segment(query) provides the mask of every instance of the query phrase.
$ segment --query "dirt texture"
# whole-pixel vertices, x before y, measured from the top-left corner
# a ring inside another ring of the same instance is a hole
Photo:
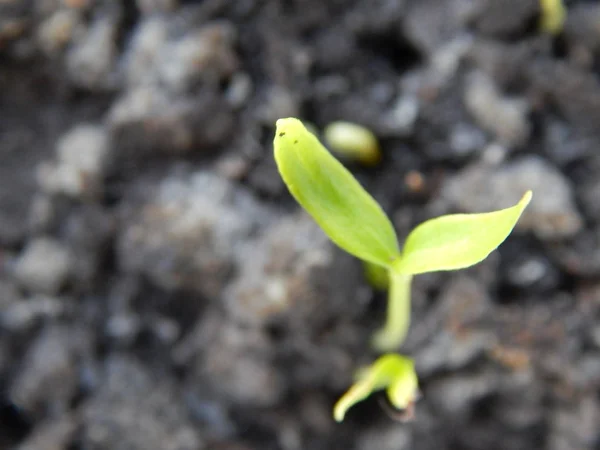
[[[0,5],[0,449],[31,450],[533,450],[599,450],[600,441],[600,4],[594,1],[564,0],[569,13],[562,33],[553,37],[539,32],[540,6],[538,0],[135,0],[1,0]],[[360,262],[336,248],[291,198],[278,175],[271,151],[276,119],[297,116],[320,128],[337,119],[366,125],[380,139],[384,160],[375,168],[347,165],[389,213],[401,238],[420,221],[445,213],[487,211],[511,205],[529,188],[535,196],[512,237],[483,263],[465,271],[417,276],[414,283],[412,326],[402,351],[415,358],[422,390],[414,421],[404,424],[391,420],[374,397],[352,409],[343,424],[333,422],[332,405],[351,383],[355,369],[374,360],[368,339],[384,320],[385,298],[366,283]]]

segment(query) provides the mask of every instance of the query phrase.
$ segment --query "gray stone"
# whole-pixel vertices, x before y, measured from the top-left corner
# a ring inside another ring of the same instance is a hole
[[[56,146],[56,160],[51,163],[43,163],[38,170],[38,181],[44,191],[48,193],[61,193],[76,197],[85,196],[92,197],[98,195],[101,189],[103,176],[109,151],[108,133],[101,127],[89,124],[81,124],[70,130],[61,137]]]
[[[456,370],[466,366],[477,358],[483,355],[487,350],[491,348],[495,340],[494,333],[478,331],[471,331],[459,336],[448,332],[443,331],[437,334],[428,344],[428,345],[419,351],[416,357],[416,364],[417,372],[423,376],[427,376],[438,371],[449,370]]]
[[[459,416],[466,417],[471,412],[477,401],[489,395],[497,390],[497,380],[493,373],[482,372],[473,374],[458,374],[452,375],[436,380],[432,383],[428,387],[425,397],[430,398],[435,407],[454,417]]]
[[[475,24],[477,28],[481,33],[494,36],[508,36],[523,32],[529,24],[539,13],[539,2],[535,0],[486,0],[479,3],[479,14],[477,15]]]
[[[569,448],[588,449],[592,450],[600,437],[597,425],[600,420],[600,408],[596,399],[589,395],[583,398],[579,398],[577,403],[568,406],[564,406],[555,410],[550,419],[550,431],[548,435],[548,450],[560,450]]]
[[[65,304],[64,300],[57,298],[41,295],[31,297],[14,302],[0,311],[0,324],[8,330],[15,332],[22,331],[32,328],[35,324],[45,320],[55,319],[65,314],[69,309]]]
[[[413,324],[407,340],[407,346],[414,347],[415,361],[419,374],[426,376],[439,371],[459,369],[466,366],[482,355],[492,347],[495,341],[494,333],[482,326],[492,308],[492,303],[485,286],[475,278],[463,275],[453,279],[443,288],[435,306],[424,311],[415,306],[413,316]],[[418,299],[413,297],[413,302]]]
[[[169,26],[168,20],[163,15],[156,15],[147,18],[139,22],[134,31],[123,56],[123,60],[126,83],[131,87],[153,85],[159,84],[156,71],[156,67],[159,63],[160,51],[166,43],[168,38]]]
[[[474,16],[477,11],[477,4],[466,0],[452,0],[442,3],[432,0],[423,0],[418,2],[411,2],[408,8],[403,21],[403,31],[415,46],[426,55],[431,55],[461,31],[461,27]]]
[[[357,313],[360,279],[352,278],[356,282],[349,282],[348,273],[354,273],[353,269],[336,258],[333,245],[314,221],[304,211],[275,222],[265,230],[262,235],[239,251],[239,271],[224,293],[224,302],[230,316],[238,321],[256,326],[272,323],[285,324],[286,329],[300,332],[336,316],[341,307],[350,315]],[[337,276],[345,280],[341,288],[334,283]],[[335,266],[343,269],[334,270]]]
[[[403,427],[396,424],[392,424],[387,426],[382,426],[372,427],[364,431],[359,438],[356,444],[356,450],[371,450],[375,449],[382,450],[409,450],[414,448],[413,440],[411,431],[409,427]]]
[[[557,267],[551,263],[550,259],[543,254],[526,247],[521,250],[515,249],[508,252],[510,260],[506,263],[505,267],[506,281],[512,286],[521,289],[531,289],[537,291],[543,291],[547,292],[556,289],[561,281],[561,274]]]
[[[577,127],[571,125],[562,120],[554,118],[547,118],[543,126],[545,131],[544,136],[544,153],[547,154],[551,161],[562,167],[581,161],[587,156],[595,153],[595,140],[580,132]]]
[[[91,24],[84,36],[75,43],[69,50],[67,54],[67,71],[72,81],[78,85],[94,91],[102,91],[114,88],[116,84],[115,60],[117,51],[118,21],[113,17],[106,15],[98,18]]]
[[[86,30],[80,12],[74,8],[60,8],[44,20],[40,25],[37,31],[37,39],[42,50],[50,56],[54,56],[61,51],[76,38],[84,34]]]
[[[524,72],[531,85],[533,93],[548,99],[554,105],[561,118],[565,120],[574,130],[573,138],[598,140],[598,131],[597,124],[600,119],[600,84],[592,72],[583,69],[573,64],[569,64],[564,61],[547,58],[534,58],[529,61]],[[588,144],[588,150],[589,154],[595,154],[596,146]]]
[[[187,92],[200,82],[218,83],[231,77],[238,67],[238,60],[234,48],[236,37],[235,28],[226,21],[216,21],[208,23],[199,28],[181,29],[161,16],[153,16],[142,21],[134,33],[130,46],[124,56],[127,81],[130,86],[152,85],[156,88],[167,88],[170,92],[181,94]]]
[[[107,120],[112,139],[111,167],[118,168],[132,163],[137,164],[144,163],[147,158],[156,155],[188,154],[193,151],[209,150],[231,139],[234,122],[233,111],[224,98],[215,91],[207,89],[190,96],[176,96],[151,84],[136,87],[129,90],[114,102],[109,112]]]
[[[281,371],[277,369],[272,359],[273,344],[269,340],[265,332],[260,329],[241,326],[231,322],[220,322],[219,326],[209,336],[205,336],[205,344],[208,351],[201,357],[196,359],[194,370],[189,381],[193,385],[202,385],[204,390],[220,396],[235,405],[262,407],[273,405],[280,400],[288,384]]]
[[[156,68],[158,72],[158,80],[177,92],[185,92],[196,82],[201,80],[215,82],[229,78],[235,71],[238,65],[237,57],[233,49],[236,37],[235,29],[231,24],[224,22],[212,22],[197,30],[192,30],[179,39],[170,40],[162,50]]]
[[[25,410],[35,414],[40,414],[44,411],[50,411],[52,415],[64,414],[68,409],[73,397],[76,393],[78,384],[78,376],[75,361],[77,350],[76,345],[85,345],[86,336],[82,334],[74,335],[70,329],[59,327],[52,327],[42,332],[27,351],[20,371],[16,374],[13,382],[9,390],[10,397],[14,403]],[[79,338],[80,342],[75,341]]]
[[[160,183],[156,197],[139,209],[123,229],[118,241],[118,254],[120,263],[126,271],[145,274],[156,284],[166,289],[189,288],[213,298],[221,292],[232,269],[239,246],[249,239],[257,226],[269,220],[270,213],[248,194],[224,179],[205,171],[182,176],[172,175]]]
[[[300,110],[300,106],[297,97],[293,92],[286,88],[281,86],[271,86],[265,94],[263,95],[255,113],[256,115],[264,125],[273,126],[277,119],[284,117],[297,117]]]
[[[59,450],[68,448],[75,436],[78,424],[75,418],[70,415],[64,415],[60,419],[44,421],[37,425],[33,433],[15,448],[15,450]]]
[[[149,370],[135,361],[122,357],[110,357],[106,362],[99,386],[92,397],[85,401],[81,408],[82,425],[79,437],[83,447],[93,450],[124,450],[135,449],[156,450],[196,450],[205,448],[201,437],[195,427],[190,423],[183,401],[178,394],[173,381],[167,378],[154,376]]]
[[[21,285],[34,292],[53,294],[58,292],[68,280],[72,273],[75,262],[73,260],[70,251],[60,242],[52,238],[44,237],[40,237],[30,241],[21,253],[15,263],[14,271],[14,275]]]
[[[112,316],[107,320],[105,331],[108,337],[112,338],[118,343],[122,345],[131,344],[138,334],[142,326],[140,319],[136,314],[123,312]]]
[[[178,0],[136,0],[136,5],[140,11],[144,14],[151,15],[157,15],[161,13],[165,13],[173,11],[178,5]]]
[[[600,5],[593,3],[572,4],[569,8],[567,17],[564,26],[564,33],[567,40],[575,48],[571,49],[576,51],[578,47],[582,47],[587,51],[593,54],[600,49],[600,37],[596,27],[599,20],[600,22]]]
[[[457,156],[468,156],[482,150],[485,146],[487,140],[485,134],[476,126],[466,123],[458,123],[452,130],[450,136],[450,147]]]
[[[252,95],[254,86],[253,85],[252,79],[249,74],[242,72],[238,72],[232,76],[232,77],[225,93],[225,97],[230,105],[235,108],[242,108],[248,101]]]
[[[387,136],[406,136],[411,135],[418,118],[419,112],[419,104],[418,100],[414,95],[406,94],[397,98],[389,112],[387,112],[383,119],[385,125],[388,129]]]
[[[498,91],[492,80],[482,73],[473,73],[467,80],[464,100],[468,110],[481,127],[494,135],[500,143],[510,147],[516,147],[524,144],[528,139],[530,132],[530,127],[527,116],[529,106],[525,99],[507,98]]]
[[[318,301],[311,292],[311,275],[313,271],[326,270],[333,258],[331,245],[325,235],[311,219],[304,215],[298,217],[285,219],[273,227],[254,245],[247,247],[240,256],[242,267],[238,277],[230,284],[224,294],[225,304],[230,314],[237,320],[255,325],[267,323],[277,317],[289,315],[292,308],[314,308],[313,299]]]

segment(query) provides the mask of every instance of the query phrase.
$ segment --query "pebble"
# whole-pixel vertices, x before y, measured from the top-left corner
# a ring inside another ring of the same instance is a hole
[[[40,334],[29,348],[25,355],[20,374],[15,377],[9,391],[12,401],[20,407],[34,414],[40,414],[45,410],[54,411],[55,414],[65,413],[68,409],[71,401],[77,390],[77,371],[74,362],[74,350],[73,339],[75,338],[69,329],[56,326],[47,329]]]
[[[564,34],[566,39],[573,47],[577,46],[581,46],[591,53],[597,52],[600,48],[600,33],[598,33],[597,24],[600,19],[600,6],[593,3],[581,3],[569,6],[568,13],[564,27]]]
[[[496,391],[497,387],[497,383],[496,378],[493,373],[482,373],[451,375],[439,379],[428,385],[425,396],[430,399],[434,405],[454,417],[459,416],[467,416],[475,408],[477,401]]]
[[[560,273],[556,267],[552,266],[547,258],[541,255],[534,254],[512,262],[506,269],[506,273],[507,281],[513,286],[521,289],[525,289],[534,287],[538,290],[544,290],[546,291],[555,289],[560,281]]]
[[[493,333],[480,331],[470,331],[459,336],[453,333],[446,331],[442,331],[432,338],[424,348],[420,350],[416,359],[416,365],[417,371],[421,376],[426,377],[438,371],[451,370],[456,370],[466,366],[477,358],[484,354],[486,350],[490,348],[495,339]]]
[[[183,400],[178,394],[174,382],[169,378],[152,373],[147,367],[130,358],[112,355],[105,361],[104,370],[100,378],[98,387],[91,396],[87,398],[79,410],[82,423],[79,433],[79,441],[84,448],[109,449],[182,450],[193,450],[206,448],[198,430],[192,424]]]
[[[383,450],[409,450],[414,448],[413,438],[410,427],[403,427],[396,424],[385,426],[377,426],[366,429],[359,437],[356,446],[356,450],[370,450],[374,449]]]
[[[51,194],[60,193],[75,197],[90,197],[97,196],[101,189],[105,167],[109,153],[109,138],[105,129],[101,126],[89,124],[80,124],[71,129],[60,138],[56,146],[56,161],[49,163],[43,163],[38,169],[37,177],[39,183],[44,191]]]
[[[117,252],[120,263],[126,271],[145,275],[158,285],[168,290],[188,288],[212,298],[219,294],[224,287],[234,265],[234,259],[240,246],[249,239],[255,228],[269,220],[270,213],[246,191],[236,187],[229,181],[205,170],[184,175],[173,174],[160,182],[157,195],[136,211],[122,231],[118,240]]]
[[[114,17],[104,16],[93,22],[83,37],[76,42],[68,51],[66,58],[67,71],[73,83],[94,92],[101,92],[115,88],[117,81],[115,71],[116,67],[118,24]]]
[[[58,419],[52,419],[40,422],[32,433],[25,440],[15,447],[15,450],[55,450],[67,448],[71,443],[77,430],[77,421],[72,415],[68,414]]]
[[[458,123],[451,131],[449,139],[449,144],[454,154],[461,158],[483,150],[486,144],[486,135],[477,127],[468,123]]]
[[[500,143],[510,147],[517,147],[526,143],[530,133],[530,125],[528,120],[529,104],[525,99],[509,98],[502,95],[497,89],[492,80],[482,73],[474,73],[468,78],[464,95],[464,101],[468,110],[480,126],[487,131],[492,133]]]
[[[600,435],[597,425],[600,420],[600,409],[596,400],[591,395],[585,395],[576,405],[556,408],[550,418],[550,431],[547,437],[548,446],[548,450],[560,450],[570,448],[575,448],[590,449],[594,448],[594,443],[600,439]]]
[[[59,318],[68,310],[63,299],[45,296],[41,295],[27,298],[12,303],[0,312],[0,324],[8,330],[15,332],[21,332],[31,328],[35,325],[42,322]]]
[[[122,312],[111,317],[107,320],[105,330],[107,336],[116,342],[121,345],[130,345],[138,335],[141,328],[141,321],[137,314]]]
[[[149,85],[179,95],[189,92],[200,82],[217,84],[232,77],[239,65],[238,58],[234,48],[237,39],[236,30],[231,24],[225,21],[212,21],[198,28],[180,29],[174,32],[173,24],[162,16],[150,16],[139,23],[123,58],[128,84],[132,87]]]
[[[133,34],[127,45],[122,59],[124,67],[125,76],[125,80],[130,89],[137,86],[158,85],[156,67],[159,63],[160,51],[166,43],[168,38],[169,24],[165,17],[161,15],[156,15],[144,19],[137,25]]]
[[[272,346],[265,332],[258,328],[237,325],[232,322],[225,322],[213,334],[209,339],[206,347],[211,349],[203,357],[197,359],[189,381],[193,384],[203,383],[205,389],[235,405],[262,407],[276,404],[283,396],[287,384],[286,380],[271,359]]]
[[[419,115],[419,101],[413,94],[404,94],[397,98],[390,111],[385,114],[383,118],[384,126],[387,129],[386,136],[398,136],[402,137],[411,135],[413,131]]]
[[[157,15],[161,13],[168,13],[174,10],[178,6],[179,0],[135,0],[136,5],[142,14],[147,15]]]
[[[318,328],[318,324],[333,320],[339,308],[343,308],[350,317],[362,308],[359,301],[361,277],[357,273],[361,266],[353,266],[350,258],[342,260],[318,225],[305,213],[301,212],[272,223],[259,237],[240,250],[237,274],[224,291],[224,303],[230,316],[237,321],[255,326],[275,323],[283,325],[287,331],[303,332],[309,325]],[[338,286],[335,281],[337,277],[346,280]],[[348,277],[349,273],[354,274],[350,283]]]
[[[73,271],[74,263],[70,251],[65,245],[55,239],[47,237],[39,237],[29,241],[15,262],[14,275],[18,282],[24,287],[33,292],[49,294],[54,294],[58,293],[68,280]]]
[[[233,49],[236,39],[235,27],[225,21],[209,23],[197,30],[190,31],[178,39],[170,39],[162,49],[155,68],[160,82],[177,92],[185,92],[192,88],[197,81],[204,81],[217,83],[232,76],[238,66],[237,56]]]
[[[41,23],[38,29],[37,38],[39,45],[46,54],[53,56],[64,49],[73,39],[77,34],[82,34],[85,30],[81,15],[76,9],[59,9]]]
[[[114,102],[108,114],[107,122],[112,139],[111,163],[117,170],[130,164],[144,164],[149,157],[161,155],[179,155],[212,150],[221,146],[235,135],[234,131],[235,119],[231,108],[223,97],[216,90],[204,89],[193,95],[175,95],[150,84],[129,89]]]
[[[510,36],[524,32],[529,26],[530,22],[534,20],[539,13],[539,0],[485,0],[479,9],[479,13],[475,19],[475,25],[478,31],[484,34],[497,37],[504,36]]]

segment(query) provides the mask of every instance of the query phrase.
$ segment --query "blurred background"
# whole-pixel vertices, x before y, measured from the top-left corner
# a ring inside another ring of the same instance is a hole
[[[495,0],[0,0],[0,450],[298,450],[302,449],[413,450],[600,450],[600,84],[600,5],[597,1]],[[413,284],[413,324],[402,352],[415,358],[423,393],[413,422],[404,425],[389,418],[374,397],[352,409],[341,425],[332,420],[332,405],[350,384],[355,369],[374,360],[368,339],[384,318],[386,296],[369,285],[360,262],[334,247],[289,195],[276,170],[271,150],[275,120],[297,116],[321,131],[333,121],[348,121],[368,128],[378,138],[382,160],[370,167],[349,159],[344,162],[389,213],[401,238],[421,220],[447,213],[489,211],[513,204],[529,188],[535,196],[512,236],[484,262],[465,271],[417,276]]]

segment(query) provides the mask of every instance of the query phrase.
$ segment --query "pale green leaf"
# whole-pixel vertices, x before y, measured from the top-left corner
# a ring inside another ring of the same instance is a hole
[[[278,119],[274,143],[275,159],[280,173],[290,192],[298,202],[316,221],[332,241],[349,253],[361,259],[387,267],[400,256],[396,235],[391,223],[379,205],[362,187],[350,172],[326,150],[315,136],[306,130],[302,122],[294,118]]]
[[[415,228],[409,235],[405,243],[401,258],[392,270],[407,274],[417,274],[434,271],[453,270],[469,267],[483,260],[506,239],[516,224],[523,211],[531,200],[532,194],[529,190],[518,203],[512,207],[497,211],[486,213],[448,215],[426,221]]]
[[[357,380],[351,387],[338,401],[334,407],[334,419],[339,422],[343,420],[350,407],[365,399],[374,392],[385,389],[391,404],[396,408],[401,409],[409,408],[414,402],[418,395],[418,380],[412,359],[396,354],[386,354],[377,359],[372,365],[361,370]]]

